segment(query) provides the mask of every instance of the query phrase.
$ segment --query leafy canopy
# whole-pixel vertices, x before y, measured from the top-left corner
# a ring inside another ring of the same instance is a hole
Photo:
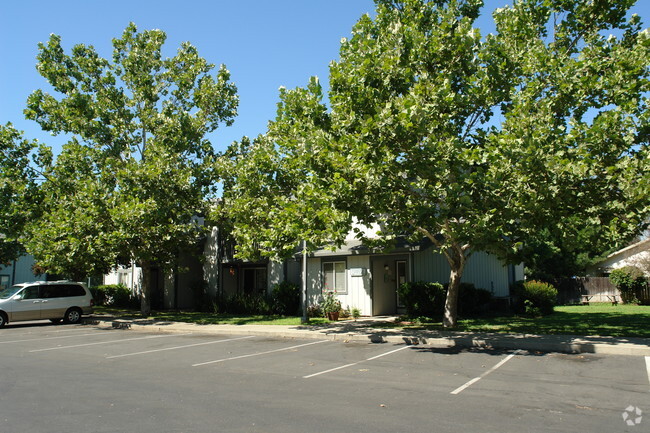
[[[291,251],[283,245],[308,238],[312,249],[327,242],[342,243],[355,217],[364,225],[380,224],[379,239],[387,243],[399,236],[415,238],[427,237],[448,260],[451,270],[444,325],[455,326],[458,285],[471,251],[484,250],[512,260],[522,259],[522,246],[544,228],[558,230],[570,239],[587,227],[599,228],[595,238],[616,241],[636,232],[649,211],[648,140],[648,67],[650,44],[649,31],[642,31],[639,17],[624,18],[632,1],[579,2],[522,0],[494,12],[497,34],[484,36],[473,25],[483,4],[480,0],[378,1],[376,17],[363,16],[353,28],[352,37],[341,41],[340,59],[330,64],[329,108],[325,105],[322,89],[315,78],[307,87],[281,91],[278,112],[267,133],[251,145],[233,147],[229,164],[233,179],[226,194],[226,208],[233,220],[244,256],[247,244],[256,239],[261,252],[271,255]]]
[[[0,265],[8,263],[24,253],[23,239],[25,226],[34,216],[37,209],[36,205],[38,201],[37,180],[38,174],[33,165],[30,156],[38,157],[33,153],[39,147],[37,142],[24,139],[22,132],[15,129],[10,122],[5,125],[0,125]]]
[[[171,265],[180,249],[188,248],[196,241],[200,227],[192,223],[194,217],[205,212],[207,199],[214,196],[216,173],[214,168],[215,152],[206,135],[223,123],[230,126],[236,114],[238,98],[228,70],[223,65],[216,71],[190,43],[183,43],[173,57],[163,57],[162,51],[166,36],[161,30],[138,31],[134,24],[130,24],[119,38],[113,39],[113,54],[111,59],[102,58],[92,46],[80,44],[73,47],[70,54],[65,53],[59,36],[53,34],[47,43],[39,45],[37,69],[55,91],[55,96],[38,89],[28,97],[25,115],[53,134],[66,133],[72,136],[57,159],[43,164],[46,179],[41,187],[44,198],[43,216],[30,225],[31,238],[27,246],[43,267],[52,272],[74,276],[107,272],[115,263],[133,260],[144,267],[154,262],[163,267]]]

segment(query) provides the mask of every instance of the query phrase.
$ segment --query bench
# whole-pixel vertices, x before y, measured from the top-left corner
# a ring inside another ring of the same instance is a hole
[[[581,295],[582,299],[582,304],[585,305],[589,305],[590,301],[596,296],[600,296],[600,300],[602,297],[606,297],[608,301],[612,303],[612,305],[618,305],[618,295],[604,294],[594,294],[592,295]]]

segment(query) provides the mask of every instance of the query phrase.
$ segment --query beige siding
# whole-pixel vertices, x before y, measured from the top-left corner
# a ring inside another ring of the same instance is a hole
[[[326,260],[346,261],[346,282],[347,294],[339,294],[338,298],[341,302],[343,308],[359,308],[362,315],[371,315],[371,277],[369,269],[370,263],[369,256],[349,256],[338,258],[330,258]],[[322,302],[322,262],[321,258],[308,258],[308,295],[310,305],[317,304]],[[363,276],[350,276],[350,268],[360,268],[365,269]]]
[[[270,295],[274,286],[285,280],[284,273],[284,266],[283,262],[279,262],[269,261],[267,268],[267,291]]]
[[[322,279],[321,274],[321,262],[319,258],[308,258],[307,263],[307,289],[309,305],[319,304],[322,300],[321,291],[321,283]]]
[[[362,315],[371,315],[371,300],[370,296],[371,290],[370,272],[369,271],[370,263],[369,256],[351,256],[347,257],[346,284],[347,282],[347,295],[339,295],[338,297],[343,307],[358,308]],[[365,269],[362,276],[351,276],[350,269]]]
[[[204,248],[203,275],[208,287],[208,294],[213,297],[217,295],[217,291],[219,279],[219,268],[221,265],[218,260],[218,227],[213,227],[207,237]]]

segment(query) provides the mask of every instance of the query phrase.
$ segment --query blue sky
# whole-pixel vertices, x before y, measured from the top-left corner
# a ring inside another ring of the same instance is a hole
[[[265,131],[267,122],[274,117],[280,85],[289,88],[306,85],[310,76],[317,75],[326,86],[329,61],[338,58],[339,39],[349,36],[352,27],[362,14],[374,12],[373,0],[196,0],[183,2],[139,0],[115,0],[109,1],[75,0],[46,1],[21,0],[5,2],[0,13],[0,124],[11,122],[29,138],[36,138],[58,150],[65,141],[65,137],[53,137],[42,131],[35,122],[25,120],[22,113],[27,96],[35,89],[46,88],[46,82],[35,70],[38,42],[45,42],[51,33],[59,34],[67,51],[76,43],[92,44],[103,57],[111,57],[111,39],[119,36],[130,21],[134,22],[140,30],[156,28],[167,32],[166,55],[173,55],[182,41],[190,41],[208,61],[217,65],[224,63],[231,72],[240,97],[239,115],[231,128],[222,127],[210,137],[216,149],[223,150],[229,144],[245,135],[254,136]],[[477,22],[484,35],[492,29],[490,14],[493,9],[510,3],[506,0],[486,0],[484,16]],[[639,0],[633,11],[640,14],[647,26],[650,18],[650,0]]]

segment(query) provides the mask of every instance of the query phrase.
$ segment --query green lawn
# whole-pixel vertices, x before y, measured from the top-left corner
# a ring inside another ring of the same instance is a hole
[[[557,306],[554,313],[545,317],[535,318],[512,315],[478,317],[459,320],[458,331],[545,334],[565,334],[628,337],[650,337],[650,306],[598,304],[591,305]],[[428,329],[443,329],[440,323],[422,323],[420,327]]]
[[[194,323],[203,325],[212,324],[226,324],[243,325],[250,324],[273,325],[301,325],[301,318],[292,316],[280,316],[274,315],[270,316],[258,315],[239,315],[207,313],[200,312],[154,311],[145,319],[150,319],[162,321],[170,321]],[[95,307],[95,312],[101,314],[109,314],[117,317],[126,318],[141,319],[145,318],[137,311],[133,310],[104,307]],[[319,324],[329,322],[324,318],[314,318],[310,320],[310,324]]]
[[[650,338],[650,306],[591,304],[593,305],[562,306],[556,307],[554,313],[548,316],[537,318],[513,315],[493,315],[459,320],[458,331],[512,333],[592,335],[626,337],[641,337]],[[301,317],[215,314],[211,313],[163,311],[165,312],[154,312],[147,318],[164,321],[175,321],[202,324],[229,324],[242,325],[251,324],[274,325],[301,325]],[[394,328],[443,330],[441,323],[421,321],[414,324],[388,323],[367,325]],[[97,307],[95,312],[111,314],[117,317],[143,318],[137,311],[101,307]],[[325,318],[310,319],[309,324],[319,324],[330,323]]]

